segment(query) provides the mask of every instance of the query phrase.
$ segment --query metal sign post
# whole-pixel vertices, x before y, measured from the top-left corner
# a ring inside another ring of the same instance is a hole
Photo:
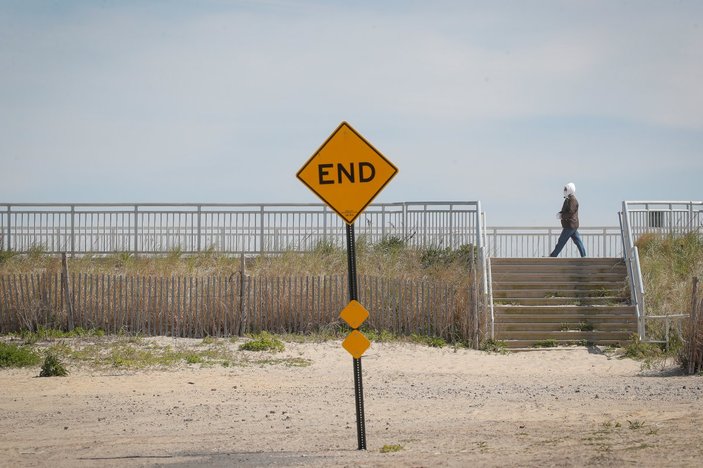
[[[354,357],[353,361],[355,389],[356,413],[357,424],[358,450],[366,450],[366,439],[364,409],[362,373],[362,368],[361,357]],[[354,224],[346,224],[346,231],[349,295],[350,302],[358,300],[356,265],[355,239]]]
[[[341,344],[353,357],[358,444],[358,450],[366,450],[366,442],[361,357],[370,345],[369,341],[358,329],[370,314],[358,301],[354,223],[356,219],[374,198],[397,173],[397,168],[347,123],[343,121],[332,134],[297,173],[297,177],[340,216],[346,222],[346,235],[348,268],[349,304],[341,311],[340,317],[353,329]]]

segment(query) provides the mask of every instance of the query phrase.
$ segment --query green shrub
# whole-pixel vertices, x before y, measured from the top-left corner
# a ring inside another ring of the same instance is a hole
[[[274,336],[264,331],[257,335],[253,335],[252,340],[239,346],[239,350],[254,351],[268,351],[279,352],[285,349],[283,342]]]
[[[486,352],[503,354],[507,353],[507,346],[506,342],[499,340],[487,339],[480,344],[480,350]]]
[[[56,355],[52,353],[48,353],[46,356],[39,375],[41,377],[66,376],[68,372],[59,359]]]
[[[46,249],[43,245],[39,244],[39,245],[35,244],[30,247],[27,253],[28,256],[30,260],[35,261],[39,260],[40,258],[46,254]]]
[[[653,315],[667,315],[684,313],[690,309],[691,299],[691,278],[695,276],[703,276],[703,238],[696,232],[683,236],[659,236],[652,234],[645,234],[637,240],[641,263],[643,280],[645,284],[645,301],[648,311]],[[658,323],[648,323],[648,334],[656,338],[664,338],[663,322]]]
[[[1,264],[17,256],[17,253],[13,251],[8,251],[0,250],[0,264]]]
[[[424,268],[439,267],[443,267],[451,265],[461,265],[469,269],[472,269],[474,263],[477,259],[477,248],[470,244],[465,244],[456,249],[435,247],[430,247],[423,250],[421,256],[421,264]]]
[[[18,334],[26,344],[33,344],[40,341],[51,341],[56,339],[82,337],[89,336],[100,337],[106,335],[103,329],[89,329],[87,330],[81,327],[77,327],[70,331],[65,331],[55,328],[46,328],[41,326],[35,331],[25,329],[21,330]]]
[[[650,343],[642,342],[637,334],[633,334],[629,344],[625,348],[624,356],[636,360],[644,361],[658,358],[662,356],[662,350],[658,345]]]
[[[188,364],[195,364],[202,363],[204,362],[203,357],[198,354],[193,353],[189,353],[185,355],[185,359]]]
[[[38,364],[40,360],[40,356],[30,348],[26,346],[20,346],[0,342],[0,368],[12,368],[32,366]]]
[[[396,444],[387,445],[389,444],[383,446],[380,450],[381,453],[392,453],[401,451],[403,449],[402,445]]]
[[[402,251],[405,247],[405,241],[399,237],[395,236],[387,236],[382,239],[379,243],[374,246],[375,250],[380,252],[387,253],[396,253]]]
[[[321,240],[315,245],[314,249],[314,253],[318,255],[326,256],[336,254],[341,251],[334,243],[328,240]]]
[[[422,335],[412,334],[409,339],[413,342],[431,347],[442,348],[448,344],[443,338],[439,337],[428,336]]]
[[[536,342],[532,345],[532,347],[537,348],[549,348],[556,347],[558,346],[558,342],[556,340],[552,339],[547,339],[543,340],[540,340]]]
[[[398,340],[398,336],[391,331],[384,329],[380,331],[362,326],[360,331],[364,334],[369,341],[374,342],[390,342]]]

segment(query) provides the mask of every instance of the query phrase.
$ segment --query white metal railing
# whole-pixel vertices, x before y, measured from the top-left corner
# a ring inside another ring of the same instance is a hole
[[[622,228],[622,232],[623,246],[625,254],[625,261],[627,266],[629,283],[631,296],[631,303],[635,306],[637,319],[638,333],[640,340],[644,340],[646,336],[644,293],[644,285],[642,279],[638,250],[633,238],[631,222],[627,208],[627,202],[623,202],[623,210],[620,215],[620,220]]]
[[[488,251],[491,257],[513,258],[526,257],[541,257],[548,256],[555,246],[562,229],[561,227],[487,227],[486,231]],[[623,258],[623,251],[620,228],[616,227],[580,227],[579,233],[586,248],[588,257],[610,257]],[[573,243],[569,242],[560,255],[561,257],[574,258],[581,257]]]
[[[635,241],[644,234],[669,235],[682,235],[694,232],[703,233],[703,201],[623,201],[623,212],[627,212]]]
[[[184,204],[151,203],[131,204],[33,204],[0,204],[0,249],[25,252],[38,247],[47,253],[100,254],[119,252],[148,253],[166,253],[177,250],[183,253],[193,253],[210,250],[226,253],[249,254],[278,253],[289,250],[302,251],[311,250],[322,244],[343,246],[345,237],[344,222],[324,204]],[[358,239],[374,243],[393,237],[401,239],[410,247],[457,247],[468,244],[477,245],[481,242],[480,203],[468,201],[445,202],[408,202],[371,204],[358,219],[355,226]]]
[[[483,288],[484,296],[487,301],[487,310],[489,322],[485,325],[488,329],[484,330],[485,336],[489,336],[492,341],[495,337],[495,323],[494,304],[492,286],[492,279],[491,256],[488,250],[488,244],[486,218],[485,213],[481,212],[482,230],[482,251],[481,249],[483,272]]]
[[[637,244],[638,239],[645,234],[678,236],[693,233],[703,234],[703,202],[699,201],[623,201],[620,216],[623,244],[628,271],[632,302],[636,306],[638,321],[638,333],[641,340],[647,340],[646,319],[658,319],[662,316],[647,315],[645,304],[644,286]]]

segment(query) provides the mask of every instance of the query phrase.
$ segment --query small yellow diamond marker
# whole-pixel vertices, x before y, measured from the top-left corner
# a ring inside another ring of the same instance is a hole
[[[359,302],[355,300],[351,300],[347,306],[342,310],[339,317],[345,321],[350,327],[354,329],[358,329],[361,324],[369,317],[369,313]]]
[[[369,347],[371,343],[362,333],[357,330],[353,330],[342,343],[342,345],[355,359],[359,359]]]

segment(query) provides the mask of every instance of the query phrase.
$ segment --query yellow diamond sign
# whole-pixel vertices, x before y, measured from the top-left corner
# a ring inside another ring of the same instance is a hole
[[[355,300],[351,300],[349,304],[342,310],[339,317],[345,321],[351,328],[356,329],[369,317],[369,313],[359,302]]]
[[[371,343],[362,333],[357,330],[353,330],[342,343],[342,345],[355,359],[359,359],[369,347]]]
[[[349,224],[353,224],[357,217],[396,174],[398,169],[347,123],[343,121],[339,126],[297,173],[297,177]]]

